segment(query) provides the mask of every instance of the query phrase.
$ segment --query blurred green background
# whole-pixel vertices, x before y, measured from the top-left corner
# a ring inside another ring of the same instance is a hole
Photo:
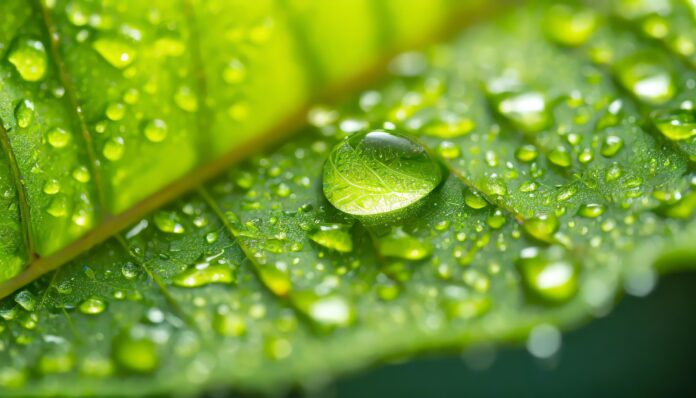
[[[646,298],[626,296],[608,316],[593,321],[586,326],[563,335],[563,345],[556,363],[541,361],[531,356],[523,347],[498,349],[492,366],[485,370],[472,370],[460,356],[423,358],[376,368],[343,380],[318,395],[337,398],[378,397],[498,397],[502,396],[533,397],[553,396],[562,397],[671,397],[696,396],[696,275],[684,273],[672,275],[661,279],[656,290]]]

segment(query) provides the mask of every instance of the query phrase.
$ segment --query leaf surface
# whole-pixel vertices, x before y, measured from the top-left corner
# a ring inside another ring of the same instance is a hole
[[[1,302],[0,387],[15,395],[188,393],[213,386],[230,386],[242,390],[277,392],[295,383],[314,389],[336,376],[378,361],[438,349],[455,349],[553,334],[608,313],[621,292],[644,296],[654,287],[658,272],[693,266],[694,208],[693,138],[676,139],[660,129],[654,116],[691,110],[693,64],[661,38],[648,37],[642,21],[618,2],[606,8],[568,10],[535,4],[467,30],[451,42],[400,56],[390,65],[394,77],[337,107],[317,107],[308,114],[312,127],[279,147],[251,159],[177,203],[157,211],[127,231]],[[324,197],[322,174],[333,148],[358,133],[373,130],[394,131],[414,138],[443,165],[443,181],[419,204],[374,222],[340,212]],[[551,28],[578,23],[567,15],[582,15],[594,21],[588,34],[560,35]],[[660,13],[675,31],[693,41],[696,36],[680,27],[682,3],[675,2],[673,13]],[[556,350],[531,350],[542,358]],[[646,61],[635,53],[652,53]]]

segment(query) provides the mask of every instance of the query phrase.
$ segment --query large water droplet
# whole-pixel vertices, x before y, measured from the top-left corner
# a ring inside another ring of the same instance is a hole
[[[353,249],[353,240],[350,232],[351,226],[344,224],[321,224],[316,231],[309,236],[311,240],[327,248],[341,252],[351,252]]]
[[[17,124],[20,128],[27,128],[33,122],[35,114],[35,107],[33,102],[27,99],[20,102],[15,109],[15,117]]]
[[[675,141],[686,140],[696,135],[696,114],[695,110],[679,109],[670,111],[656,112],[652,115],[652,121],[662,134],[669,139]]]
[[[550,214],[546,215],[542,214],[529,219],[525,220],[523,224],[524,230],[530,235],[535,238],[543,241],[547,241],[551,240],[554,234],[559,229],[559,222],[555,215]]]
[[[638,54],[623,60],[616,65],[616,71],[619,80],[623,86],[641,100],[651,104],[662,104],[669,100],[674,96],[676,89],[673,75],[665,66],[657,61],[658,57],[645,54]]]
[[[335,147],[324,165],[323,182],[323,191],[327,198],[336,208],[347,213],[357,215],[376,215],[403,209],[417,202],[429,194],[439,183],[442,177],[440,167],[419,144],[401,135],[383,131],[374,131],[367,133],[353,135]]]
[[[149,373],[153,371],[157,368],[159,361],[156,343],[141,333],[126,332],[121,334],[115,338],[112,344],[112,353],[114,361],[122,368],[127,371],[138,373]]]
[[[28,38],[20,37],[13,44],[8,57],[9,62],[13,64],[20,75],[24,80],[32,82],[39,81],[45,76],[47,68],[47,56],[45,48],[41,41]]]
[[[126,67],[132,63],[136,55],[136,52],[131,45],[120,39],[114,38],[99,38],[93,44],[93,48],[110,64],[115,67],[121,69]]]
[[[431,245],[422,239],[418,239],[408,234],[400,228],[394,228],[388,235],[378,238],[377,247],[380,254],[385,257],[391,257],[415,261],[425,259],[431,255],[433,249]]]
[[[535,247],[531,247],[522,250],[520,257],[517,261],[519,268],[526,286],[535,296],[549,302],[562,302],[568,300],[577,292],[578,284],[577,276],[578,272],[578,268],[574,265],[563,258],[563,250],[557,247],[553,247],[542,254],[541,250]]]
[[[91,296],[79,304],[79,311],[85,314],[94,315],[102,313],[106,308],[106,302],[101,298],[95,296]]]

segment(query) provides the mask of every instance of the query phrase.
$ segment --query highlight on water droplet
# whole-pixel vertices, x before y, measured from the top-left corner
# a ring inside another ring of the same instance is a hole
[[[105,311],[106,307],[106,303],[101,297],[91,296],[80,303],[78,307],[79,311],[84,314],[93,315],[99,314]]]
[[[343,212],[355,215],[366,216],[384,214],[407,208],[427,196],[441,182],[442,174],[439,164],[434,161],[421,145],[402,135],[386,131],[377,130],[366,133],[352,135],[334,148],[324,166],[323,175],[323,191],[330,203]]]
[[[150,141],[155,143],[163,141],[166,137],[168,132],[167,124],[163,120],[159,119],[153,119],[146,124],[143,130],[145,137]]]
[[[110,64],[118,69],[122,69],[130,65],[134,61],[136,54],[135,49],[123,39],[103,37],[94,41],[92,45],[95,50]]]
[[[59,127],[54,127],[49,130],[47,134],[47,140],[50,145],[55,148],[62,148],[68,145],[71,141],[72,137],[71,133],[64,129]]]

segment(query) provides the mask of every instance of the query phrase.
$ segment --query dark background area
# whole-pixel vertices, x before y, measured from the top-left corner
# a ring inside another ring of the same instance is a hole
[[[472,370],[460,356],[421,358],[404,363],[382,366],[345,378],[318,395],[322,397],[348,398],[359,397],[503,397],[507,396],[526,397],[560,396],[565,397],[669,397],[696,396],[696,274],[675,274],[661,279],[656,290],[644,298],[626,296],[608,316],[595,320],[585,327],[564,334],[562,347],[555,364],[540,361],[532,356],[523,348],[505,348],[497,350],[495,362],[487,370]]]

